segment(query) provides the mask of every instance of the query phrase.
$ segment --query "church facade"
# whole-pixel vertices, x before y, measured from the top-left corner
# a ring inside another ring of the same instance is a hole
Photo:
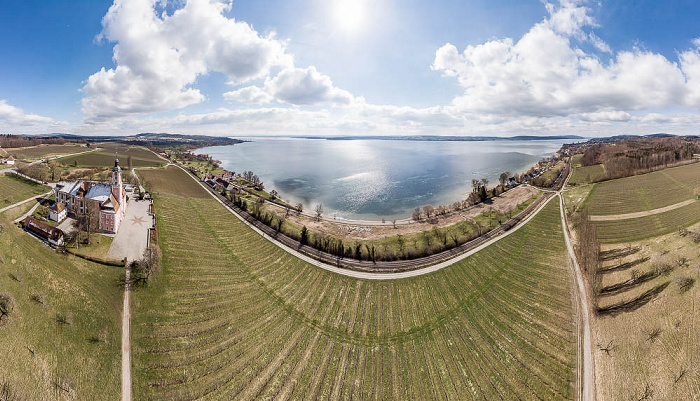
[[[112,168],[111,183],[86,181],[80,181],[58,184],[55,189],[56,204],[63,203],[70,217],[76,217],[87,214],[93,215],[99,223],[99,231],[110,233],[116,233],[124,217],[127,203],[127,197],[122,182],[121,169],[118,158],[115,158],[115,164]]]

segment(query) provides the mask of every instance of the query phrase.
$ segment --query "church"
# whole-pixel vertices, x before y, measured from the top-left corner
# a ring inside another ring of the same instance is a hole
[[[99,231],[109,233],[116,233],[125,214],[127,198],[122,182],[121,169],[118,158],[115,158],[115,163],[112,172],[111,183],[86,181],[81,181],[57,184],[55,188],[56,205],[63,204],[69,216],[74,218],[81,215],[94,213],[99,222]]]

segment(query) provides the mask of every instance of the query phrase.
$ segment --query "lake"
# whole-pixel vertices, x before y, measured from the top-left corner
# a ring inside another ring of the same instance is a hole
[[[408,218],[416,207],[446,205],[465,198],[471,190],[471,179],[487,178],[492,186],[502,172],[522,173],[542,158],[553,155],[563,144],[572,140],[478,141],[465,142],[447,141],[294,139],[286,138],[240,138],[253,141],[241,144],[197,149],[196,154],[208,154],[221,162],[222,167],[237,173],[250,170],[259,176],[268,191],[277,190],[282,198],[291,204],[302,202],[306,210],[313,210],[318,203],[322,204],[326,215],[350,219],[381,219]]]

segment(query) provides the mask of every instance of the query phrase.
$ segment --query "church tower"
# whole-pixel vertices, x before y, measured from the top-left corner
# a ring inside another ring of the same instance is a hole
[[[119,165],[119,160],[115,155],[115,162],[114,166],[112,170],[112,193],[119,204],[122,208],[124,206],[122,197],[123,191],[122,183],[121,168]]]

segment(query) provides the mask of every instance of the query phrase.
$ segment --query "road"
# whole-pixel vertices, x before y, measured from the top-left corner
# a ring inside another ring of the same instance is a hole
[[[578,372],[580,387],[579,399],[584,401],[595,400],[595,385],[594,362],[592,351],[590,316],[590,306],[581,270],[579,265],[570,239],[564,209],[563,198],[560,193],[556,195],[559,197],[562,227],[567,248],[575,276],[576,285],[576,293],[579,303],[578,307],[580,322],[580,333],[583,337],[580,346],[579,355],[582,354],[583,360],[582,359],[583,367]]]

